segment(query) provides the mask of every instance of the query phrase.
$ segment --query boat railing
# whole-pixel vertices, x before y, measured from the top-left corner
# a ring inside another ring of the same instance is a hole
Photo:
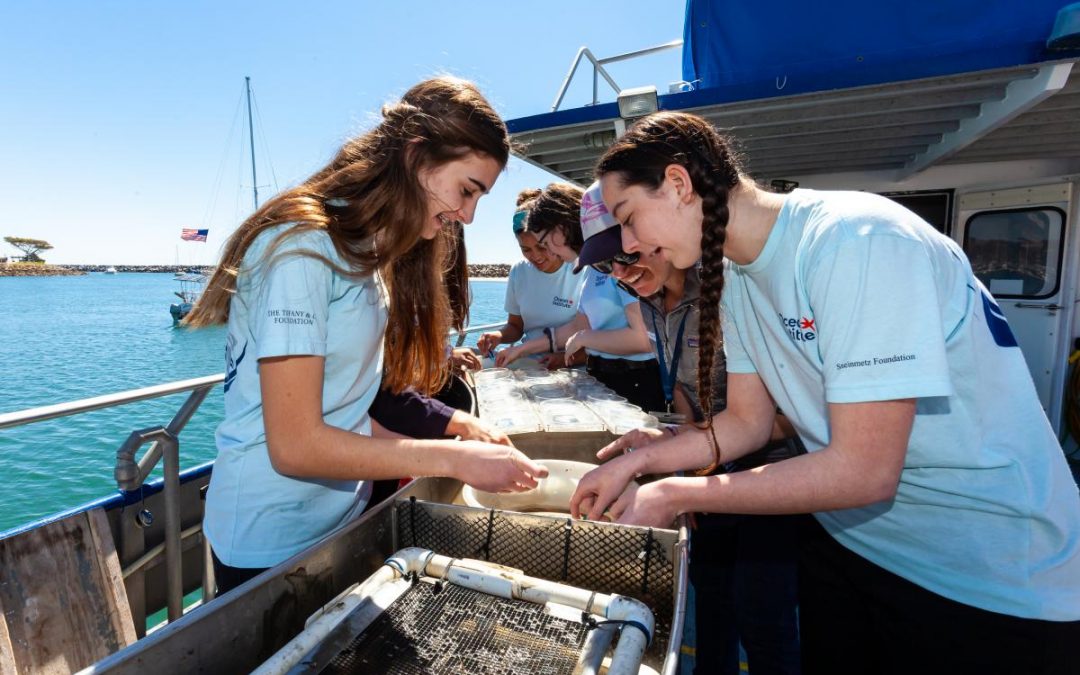
[[[682,38],[667,43],[603,58],[597,58],[588,47],[583,46],[578,51],[551,107],[551,112],[556,112],[559,108],[582,60],[587,58],[593,67],[592,100],[591,105],[596,105],[599,101],[599,78],[602,77],[618,96],[622,90],[604,66],[609,64],[633,59],[672,49],[681,48],[683,44]]]
[[[160,462],[164,462],[162,491],[165,511],[164,544],[146,552],[123,570],[125,577],[145,567],[163,554],[165,558],[167,620],[171,623],[183,615],[182,566],[183,540],[202,533],[201,523],[182,532],[180,500],[180,434],[212,389],[224,380],[224,373],[18,411],[0,414],[1,430],[187,392],[191,392],[168,424],[133,430],[117,450],[114,474],[118,489],[126,493],[139,490]],[[204,560],[202,598],[206,603],[214,597],[213,568],[208,541],[203,536]],[[470,326],[461,331],[450,331],[458,347],[463,345],[467,335],[495,330],[504,324],[498,323]],[[122,527],[136,527],[134,520],[123,522]],[[149,449],[138,458],[138,453],[147,444]]]

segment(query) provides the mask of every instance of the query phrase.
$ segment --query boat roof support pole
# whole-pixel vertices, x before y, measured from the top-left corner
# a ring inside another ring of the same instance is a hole
[[[897,180],[905,180],[953,155],[1037,105],[1063,88],[1067,81],[1073,65],[1069,63],[1043,64],[1033,78],[1013,81],[1007,86],[1004,99],[982,104],[979,114],[975,117],[962,120],[958,129],[943,135],[941,140],[922,154],[917,156],[897,173]]]
[[[620,90],[618,85],[602,65],[601,61],[596,58],[587,47],[580,47],[570,69],[561,86],[550,111],[554,112],[557,111],[563,99],[582,58],[587,58],[593,65],[595,78],[595,73],[599,73],[617,94]],[[597,104],[597,93],[594,86],[594,91],[593,104]]]

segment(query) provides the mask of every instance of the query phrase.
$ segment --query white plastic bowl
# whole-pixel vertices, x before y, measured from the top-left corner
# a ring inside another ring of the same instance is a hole
[[[598,465],[588,463],[559,460],[536,460],[549,469],[548,477],[539,481],[536,489],[517,493],[493,493],[477,490],[467,484],[463,487],[461,495],[466,505],[480,508],[506,510],[522,512],[543,512],[551,514],[569,514],[569,502],[582,477]]]

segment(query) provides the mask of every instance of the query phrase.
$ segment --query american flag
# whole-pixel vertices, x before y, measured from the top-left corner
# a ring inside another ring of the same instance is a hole
[[[182,229],[181,240],[207,242],[208,233],[208,229]]]

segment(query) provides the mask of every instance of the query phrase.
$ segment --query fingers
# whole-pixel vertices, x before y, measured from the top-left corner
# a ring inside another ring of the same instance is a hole
[[[462,358],[466,367],[471,370],[477,370],[481,369],[482,365],[480,360],[474,352],[471,351],[467,352],[462,352]]]
[[[606,490],[602,490],[597,493],[592,505],[588,511],[586,517],[590,520],[600,520],[608,509],[612,501],[612,496],[604,494]]]
[[[547,467],[532,460],[522,453],[516,452],[515,462],[521,469],[525,471],[531,476],[537,478],[546,478],[549,472]]]
[[[579,484],[570,500],[570,512],[573,518],[577,519],[582,517],[582,514],[587,513],[592,507],[594,500],[594,496],[584,484],[584,479]]]
[[[500,367],[504,367],[512,361],[511,357],[510,350],[502,350],[496,354],[496,366]]]
[[[573,518],[577,519],[582,517],[582,513],[587,513],[592,507],[595,500],[592,495],[587,495],[578,503],[571,503],[571,514]]]
[[[599,450],[596,455],[599,460],[606,460],[624,453],[627,448],[633,447],[631,437],[634,432],[629,433],[617,439]]]

